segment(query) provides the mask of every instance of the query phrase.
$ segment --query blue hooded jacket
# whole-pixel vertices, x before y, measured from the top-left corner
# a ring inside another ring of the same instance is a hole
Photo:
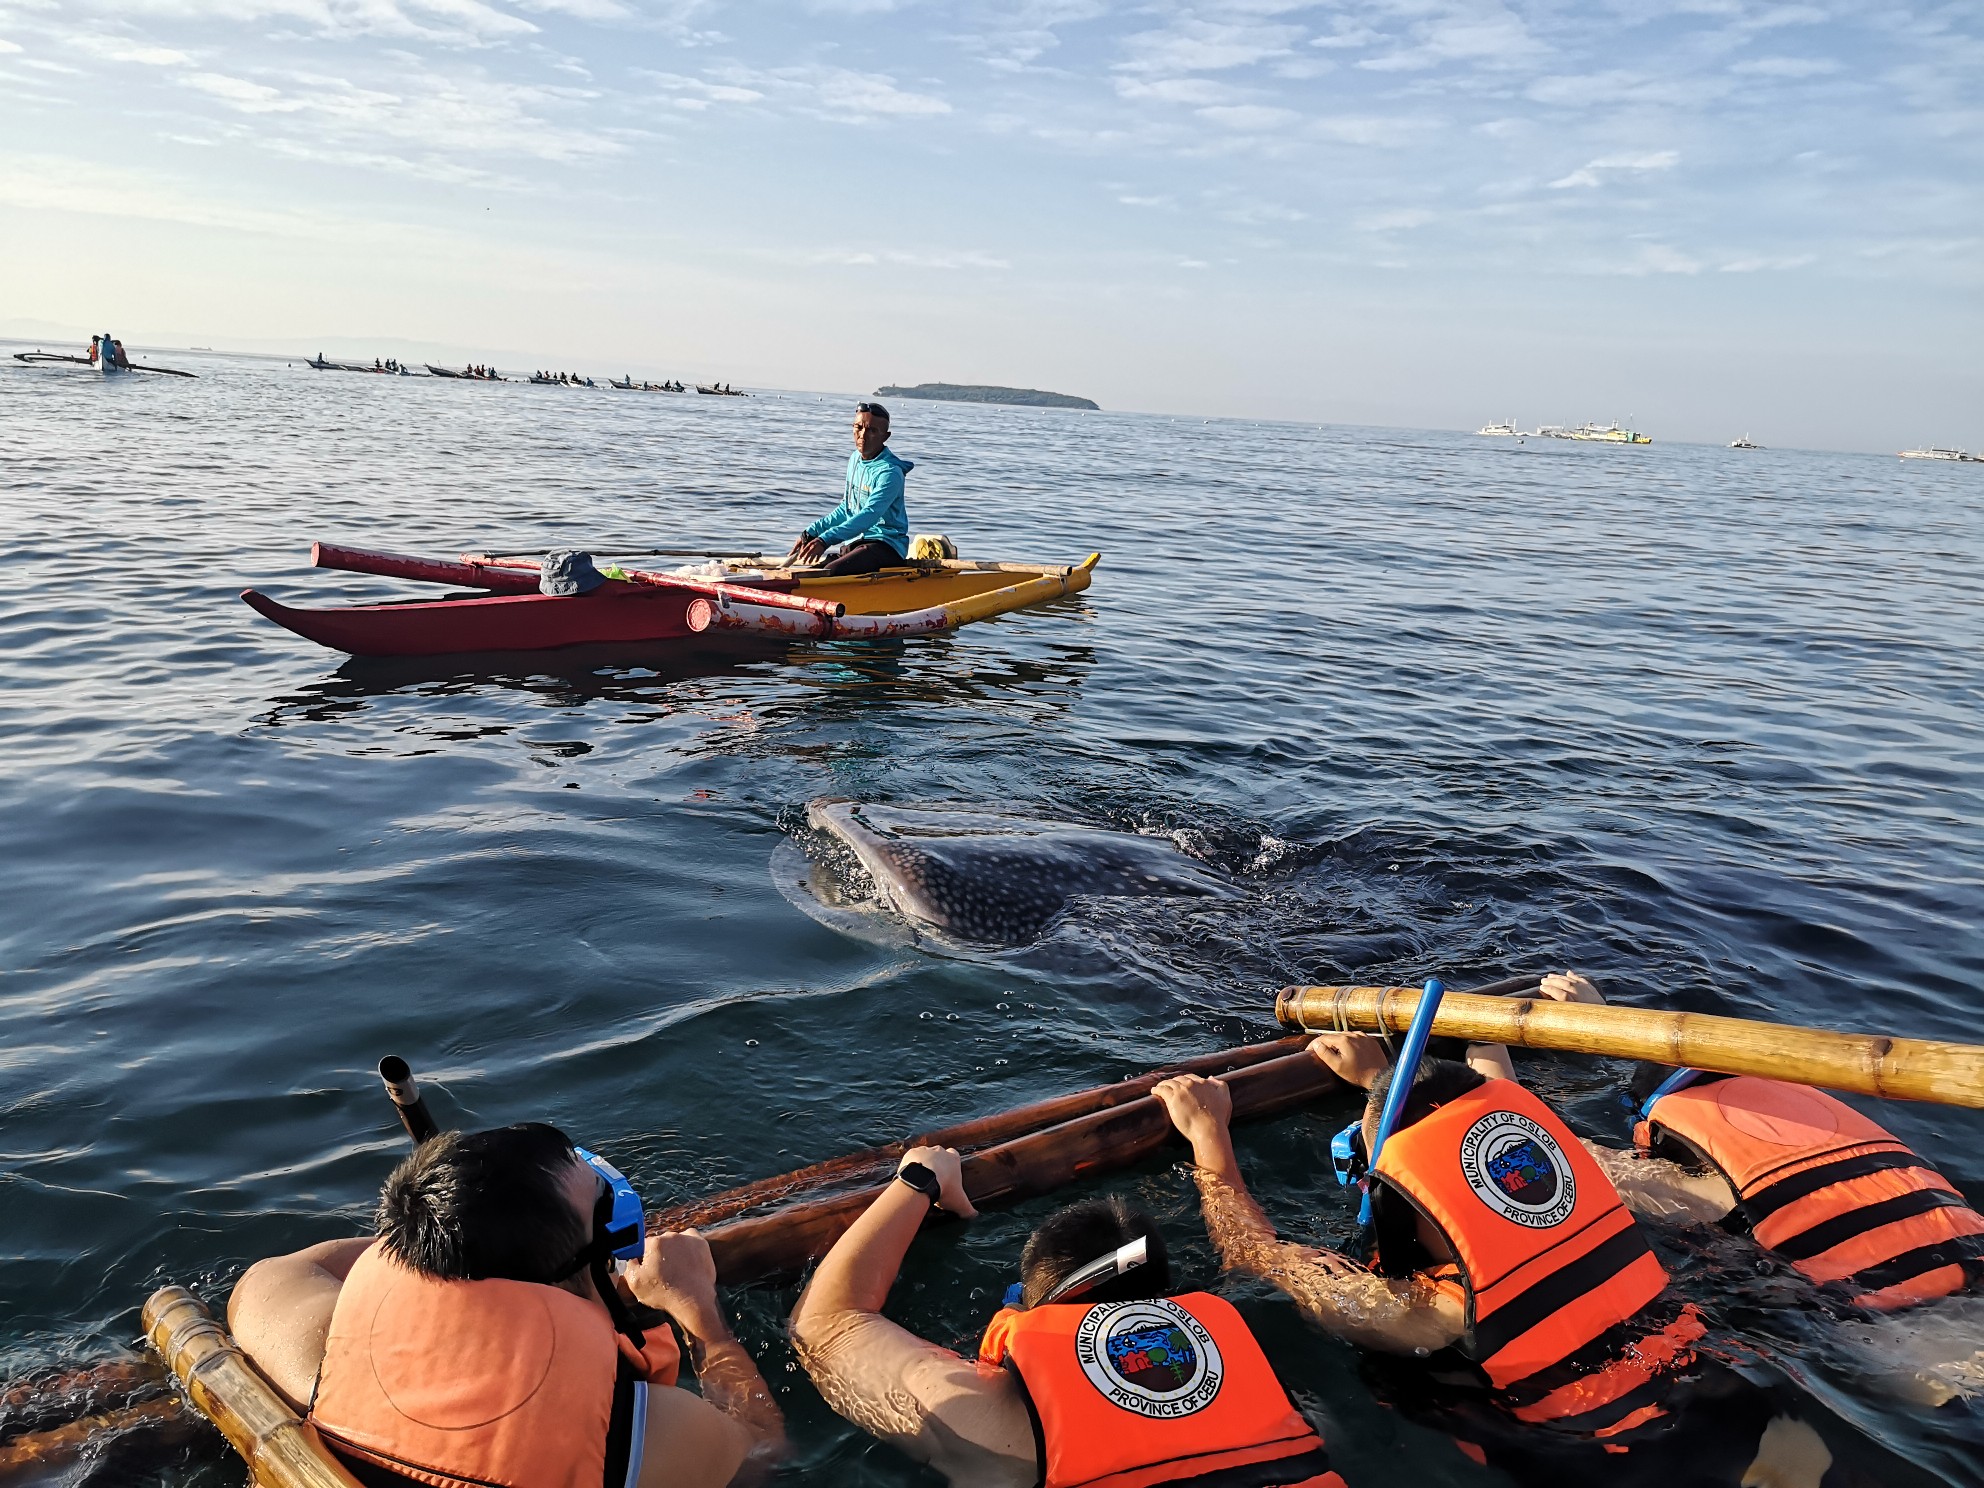
[[[914,463],[901,459],[885,446],[873,459],[863,460],[857,450],[850,454],[846,472],[844,499],[834,510],[805,528],[805,535],[835,545],[862,537],[887,543],[900,556],[906,556],[909,536],[905,500],[905,477]]]

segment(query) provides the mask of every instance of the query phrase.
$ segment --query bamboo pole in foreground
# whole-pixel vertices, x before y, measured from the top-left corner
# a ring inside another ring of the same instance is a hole
[[[1047,1193],[1070,1182],[1130,1165],[1162,1146],[1173,1132],[1162,1103],[1145,1093],[1136,1098],[1092,1111],[968,1154],[963,1164],[964,1188],[976,1207],[992,1207]],[[825,1252],[881,1192],[882,1186],[871,1185],[805,1200],[771,1212],[717,1224],[704,1231],[714,1253],[720,1282],[733,1286],[794,1275]],[[1265,1117],[1289,1110],[1339,1087],[1336,1079],[1323,1064],[1300,1051],[1256,1062],[1223,1077],[1232,1091],[1235,1118]],[[1146,1090],[1165,1075],[1143,1076]]]
[[[1434,1021],[1433,1034],[1465,1040],[1650,1061],[1720,1073],[1776,1078],[1870,1096],[1984,1108],[1984,1046],[1850,1033],[1659,1009],[1447,993]],[[1416,987],[1287,987],[1277,996],[1276,1015],[1284,1027],[1318,1033],[1340,1029],[1401,1031],[1408,1027],[1422,992]]]
[[[258,1488],[360,1488],[355,1478],[333,1459],[312,1428],[267,1383],[201,1302],[182,1287],[168,1286],[151,1295],[140,1316],[148,1337],[185,1388],[196,1408],[219,1428],[248,1465]]]

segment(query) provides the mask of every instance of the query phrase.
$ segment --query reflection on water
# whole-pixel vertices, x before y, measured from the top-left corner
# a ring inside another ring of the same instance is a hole
[[[716,654],[644,651],[350,664],[258,619],[235,596],[247,584],[306,605],[403,598],[414,586],[305,567],[311,538],[435,554],[564,546],[776,547],[838,497],[845,407],[798,399],[532,399],[426,379],[331,379],[268,362],[213,356],[183,388],[54,380],[1,364],[0,855],[0,1374],[127,1350],[145,1291],[171,1279],[220,1295],[249,1258],[357,1227],[399,1143],[371,1067],[385,1051],[408,1055],[456,1122],[552,1119],[613,1156],[660,1203],[1265,1034],[1273,988],[1290,981],[1474,979],[1575,964],[1627,1001],[1946,1038],[1973,1038],[1983,949],[1980,512],[1972,471],[1784,451],[1550,449],[1547,459],[1461,436],[923,405],[899,416],[915,528],[949,532],[967,556],[1103,562],[1083,596],[932,639]],[[1167,836],[1241,886],[1233,902],[1093,900],[1020,951],[965,955],[851,935],[794,907],[771,869],[821,795],[900,803],[951,801]],[[1887,1450],[1952,1484],[1984,1476],[1967,1400],[1932,1409],[1861,1368],[1880,1344],[1825,1322],[1769,1285],[1709,1286],[1731,1346],[1803,1394],[1843,1462]],[[1440,1437],[1379,1404],[1354,1353],[1306,1332],[1274,1298],[1240,1289],[1244,1310],[1320,1413],[1351,1481],[1490,1482]],[[930,1336],[968,1340],[1001,1292],[1038,1203],[919,1244],[895,1305]],[[1285,1233],[1329,1244],[1347,1223],[1324,1148],[1349,1103],[1242,1134],[1242,1160]],[[837,1424],[785,1364],[776,1290],[733,1298],[792,1418],[801,1468],[821,1481],[916,1481]],[[1540,1057],[1524,1068],[1583,1132],[1623,1140],[1616,1068]],[[1898,1106],[1882,1119],[1984,1199],[1984,1117]],[[1114,1182],[1159,1212],[1186,1263],[1209,1274],[1191,1183],[1157,1161]],[[166,1482],[239,1480],[204,1437],[158,1471]]]

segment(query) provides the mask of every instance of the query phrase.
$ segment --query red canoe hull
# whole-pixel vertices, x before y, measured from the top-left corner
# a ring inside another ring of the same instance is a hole
[[[567,598],[533,594],[303,610],[285,606],[251,589],[240,597],[260,614],[312,642],[359,657],[424,656],[493,651],[528,651],[597,643],[663,641],[689,637],[688,609],[696,594],[610,583],[591,594]]]

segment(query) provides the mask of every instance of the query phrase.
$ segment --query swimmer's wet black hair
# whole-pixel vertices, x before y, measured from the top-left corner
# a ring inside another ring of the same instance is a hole
[[[567,1189],[575,1153],[569,1140],[557,1128],[538,1122],[472,1133],[446,1132],[425,1142],[396,1168],[384,1184],[375,1215],[375,1231],[385,1253],[406,1266],[442,1280],[502,1279],[552,1284],[570,1271],[573,1258],[590,1240],[589,1219],[578,1215]]]
[[[1147,1262],[1080,1294],[1082,1304],[1165,1297],[1171,1290],[1171,1272],[1163,1236],[1147,1212],[1119,1195],[1082,1201],[1055,1212],[1034,1231],[1023,1250],[1021,1262],[1022,1306],[1034,1307],[1062,1281],[1086,1265],[1143,1236],[1147,1242]]]
[[[1398,1128],[1402,1129],[1422,1119],[1434,1109],[1464,1095],[1485,1083],[1485,1077],[1466,1064],[1451,1060],[1422,1058],[1399,1118]],[[1395,1065],[1380,1073],[1369,1088],[1366,1113],[1375,1117],[1381,1113],[1392,1084],[1395,1069]]]

